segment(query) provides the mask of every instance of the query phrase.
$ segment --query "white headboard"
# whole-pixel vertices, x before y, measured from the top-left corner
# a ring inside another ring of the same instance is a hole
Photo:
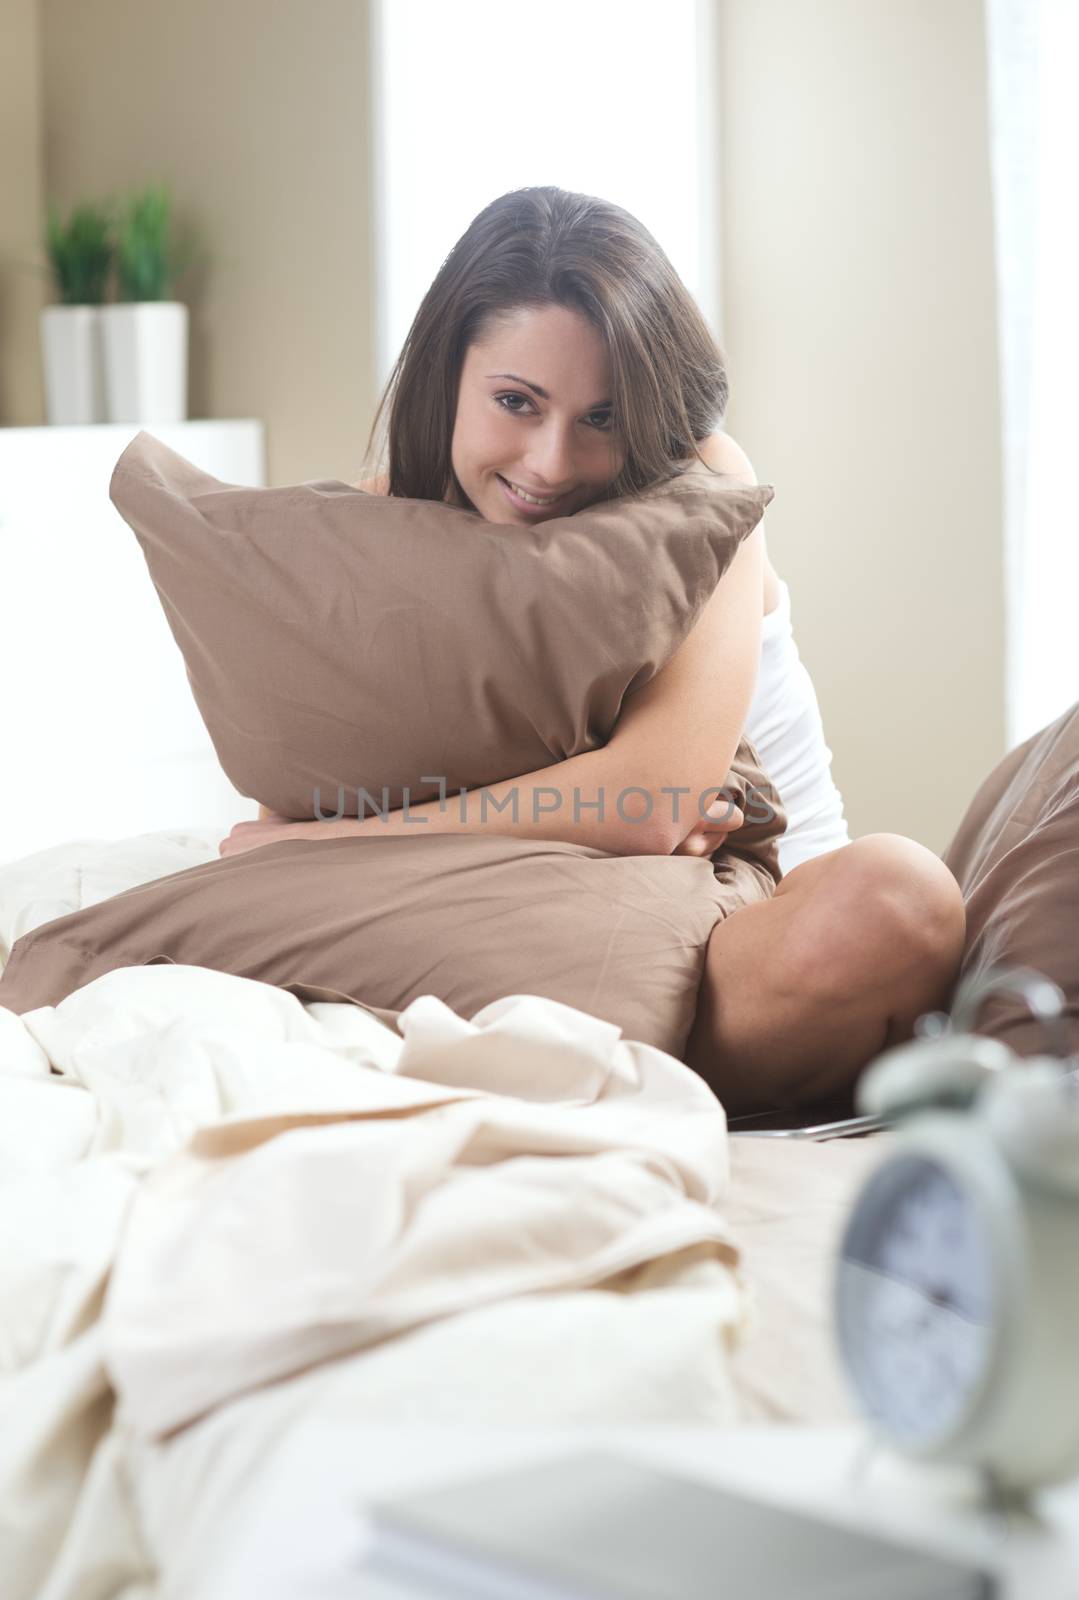
[[[221,770],[189,687],[182,655],[173,639],[135,535],[112,505],[107,488],[116,461],[139,428],[138,424],[0,429],[0,863],[76,838],[120,838],[176,827],[219,825],[223,836],[237,820],[257,816],[257,802],[241,797]],[[145,426],[162,441],[223,481],[256,486],[265,484],[264,424],[247,419]]]

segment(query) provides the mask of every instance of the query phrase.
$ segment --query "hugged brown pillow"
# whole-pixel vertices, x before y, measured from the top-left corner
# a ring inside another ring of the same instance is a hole
[[[440,776],[451,794],[517,777],[607,743],[627,695],[654,677],[687,635],[741,543],[758,523],[774,491],[716,475],[697,465],[648,489],[527,528],[507,528],[445,503],[371,495],[334,480],[265,489],[223,484],[143,430],[123,451],[111,476],[110,497],[139,540],[221,766],[239,791],[287,818],[356,814],[362,788],[382,807],[401,809],[405,785],[414,804],[438,796]],[[782,817],[740,830],[739,848],[776,838],[785,824]],[[743,741],[731,775],[734,786],[757,780],[756,754]]]
[[[983,972],[992,965],[1030,966],[1052,980],[1064,991],[1070,1050],[1079,1054],[1079,702],[1005,756],[982,783],[943,858],[965,894],[967,926],[961,976]],[[994,996],[983,1005],[976,1030],[1000,1038],[1022,1056],[1051,1052],[1046,1029],[1034,1019],[1020,996]]]

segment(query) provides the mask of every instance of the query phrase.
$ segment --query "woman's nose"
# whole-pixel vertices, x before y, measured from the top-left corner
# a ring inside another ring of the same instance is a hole
[[[564,490],[576,483],[579,473],[576,466],[577,456],[577,446],[567,431],[553,427],[532,441],[526,459],[526,468],[534,480],[550,485],[554,489]]]

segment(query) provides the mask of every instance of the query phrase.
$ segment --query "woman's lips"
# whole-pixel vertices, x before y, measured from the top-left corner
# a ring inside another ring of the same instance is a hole
[[[549,514],[561,507],[569,497],[568,491],[545,505],[535,505],[523,499],[512,490],[501,474],[495,474],[508,500],[514,508],[527,515],[538,515]]]

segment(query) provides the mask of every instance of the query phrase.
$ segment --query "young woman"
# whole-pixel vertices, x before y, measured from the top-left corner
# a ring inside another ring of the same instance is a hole
[[[910,1035],[917,1016],[946,1003],[958,970],[965,923],[962,897],[954,878],[930,850],[897,834],[874,834],[849,843],[811,684],[794,648],[786,590],[766,557],[762,523],[741,546],[687,638],[657,676],[630,697],[604,747],[491,787],[490,830],[581,843],[620,853],[712,854],[743,818],[720,804],[705,820],[655,808],[651,823],[583,810],[579,822],[569,796],[642,787],[658,798],[664,786],[685,784],[693,796],[724,780],[744,728],[789,812],[783,876],[772,896],[739,908],[712,931],[686,1062],[712,1085],[730,1114],[808,1102],[845,1089],[878,1051]],[[719,471],[756,481],[744,452],[719,429],[729,393],[723,358],[701,313],[656,241],[630,213],[602,200],[545,187],[507,193],[482,210],[449,254],[422,302],[376,415],[372,435],[389,400],[388,473],[359,485],[369,491],[457,504],[511,530],[638,490],[697,458]],[[220,849],[223,855],[282,839],[417,832],[401,815],[294,824],[260,811],[261,822],[239,824]],[[409,805],[430,832],[479,825],[479,792],[467,806]],[[563,810],[536,815],[528,792],[553,787],[565,791]],[[520,821],[496,808],[516,789]]]

